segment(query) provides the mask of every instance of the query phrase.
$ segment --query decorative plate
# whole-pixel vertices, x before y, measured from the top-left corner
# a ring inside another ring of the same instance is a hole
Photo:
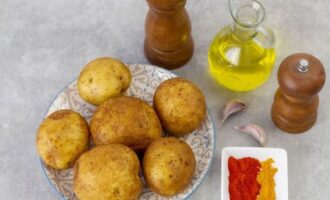
[[[210,167],[213,156],[215,138],[214,128],[209,111],[205,120],[202,126],[197,130],[183,138],[191,147],[193,149],[197,163],[196,171],[193,177],[191,184],[187,187],[185,191],[178,195],[168,198],[160,196],[152,192],[148,189],[142,176],[141,175],[144,186],[143,191],[140,197],[140,200],[180,200],[188,198],[204,180]],[[151,104],[153,99],[153,94],[160,83],[170,78],[177,77],[173,73],[157,67],[149,65],[142,65],[135,64],[127,66],[130,68],[132,75],[132,83],[125,95],[133,96],[144,100]],[[76,111],[86,118],[88,122],[89,122],[96,108],[96,107],[87,103],[79,96],[77,88],[76,80],[72,82],[59,93],[50,106],[45,116],[45,117],[57,110],[62,109],[70,109]],[[61,199],[70,200],[77,200],[73,190],[73,170],[71,169],[58,171],[46,166],[41,159],[40,161],[42,170],[54,191],[56,192]]]

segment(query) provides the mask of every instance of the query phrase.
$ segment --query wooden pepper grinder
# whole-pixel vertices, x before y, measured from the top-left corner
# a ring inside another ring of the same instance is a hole
[[[319,101],[318,93],[322,88],[325,82],[325,71],[323,65],[318,59],[311,55],[302,53],[297,53],[286,58],[281,64],[278,71],[278,77],[279,87],[275,95],[272,110],[272,119],[276,126],[277,126],[284,131],[291,133],[301,133],[311,128],[315,124],[317,117],[317,113]]]
[[[145,31],[146,37],[144,45],[144,51],[147,59],[152,63],[168,69],[174,69],[182,66],[189,61],[193,53],[193,41],[191,35],[191,26],[189,17],[185,7],[186,0],[147,0],[150,8],[145,21]]]

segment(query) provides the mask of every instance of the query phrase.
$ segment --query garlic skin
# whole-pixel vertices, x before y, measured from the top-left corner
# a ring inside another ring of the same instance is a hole
[[[235,126],[234,128],[239,131],[245,133],[249,134],[250,135],[258,141],[262,147],[264,147],[266,143],[266,134],[263,128],[258,125],[254,124],[248,124],[250,125],[240,126],[242,127]]]
[[[224,123],[229,116],[238,112],[245,111],[243,110],[247,109],[246,103],[244,101],[237,99],[233,99],[226,103],[226,104],[223,110],[222,111],[222,116],[221,123]]]

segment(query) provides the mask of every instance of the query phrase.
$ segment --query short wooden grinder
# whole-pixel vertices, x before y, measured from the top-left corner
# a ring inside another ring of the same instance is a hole
[[[302,53],[297,53],[286,58],[281,64],[278,71],[278,77],[279,87],[275,95],[272,110],[272,119],[276,126],[277,126],[284,131],[290,133],[301,133],[311,128],[315,124],[317,117],[317,113],[319,101],[318,93],[322,88],[325,82],[325,71],[323,65],[318,59],[311,55]]]

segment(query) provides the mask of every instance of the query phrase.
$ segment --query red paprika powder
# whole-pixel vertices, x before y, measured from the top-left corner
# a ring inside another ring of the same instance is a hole
[[[230,200],[256,200],[258,193],[259,195],[260,186],[257,180],[257,176],[259,172],[261,166],[259,161],[255,158],[247,157],[241,159],[237,159],[231,156],[228,161],[229,177],[229,186]]]

